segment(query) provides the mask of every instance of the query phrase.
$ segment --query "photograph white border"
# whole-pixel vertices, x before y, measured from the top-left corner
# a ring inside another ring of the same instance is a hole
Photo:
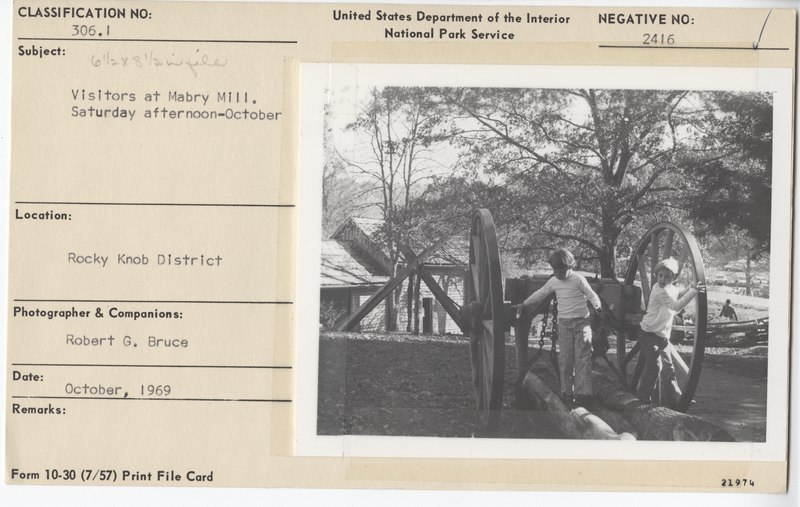
[[[295,453],[299,456],[465,458],[732,461],[782,461],[786,459],[788,426],[788,361],[790,298],[792,174],[792,69],[676,67],[617,67],[378,64],[301,64],[299,171],[298,230],[303,232],[303,247],[298,249],[296,315],[305,317],[296,321],[296,356]],[[773,113],[773,180],[770,267],[770,331],[768,363],[767,425],[766,442],[709,443],[699,442],[606,441],[522,439],[363,436],[357,435],[317,436],[317,407],[319,330],[316,318],[319,312],[321,221],[321,170],[323,166],[323,113],[328,91],[349,84],[351,94],[365,93],[374,86],[442,86],[540,88],[593,88],[758,91],[774,92]]]

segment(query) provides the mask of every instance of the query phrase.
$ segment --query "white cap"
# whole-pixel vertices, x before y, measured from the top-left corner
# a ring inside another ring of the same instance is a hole
[[[674,277],[678,272],[679,268],[678,261],[671,257],[670,258],[664,259],[658,262],[655,268],[654,273],[655,274],[661,269],[666,269],[670,271]]]

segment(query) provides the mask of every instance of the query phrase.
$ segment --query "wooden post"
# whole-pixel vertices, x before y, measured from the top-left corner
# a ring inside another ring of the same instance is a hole
[[[413,321],[413,311],[414,289],[415,285],[414,280],[416,277],[416,272],[411,272],[408,278],[408,284],[406,294],[406,313],[407,319],[406,328],[406,332],[411,333],[412,329]]]
[[[527,371],[528,356],[528,346],[529,336],[533,320],[535,315],[530,308],[525,307],[520,313],[514,326],[517,373],[518,377]]]
[[[422,330],[423,334],[433,334],[433,321],[434,311],[433,298],[427,297],[422,299],[423,316],[422,317]]]

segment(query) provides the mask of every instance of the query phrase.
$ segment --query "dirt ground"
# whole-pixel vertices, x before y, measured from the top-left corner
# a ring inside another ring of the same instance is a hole
[[[318,433],[322,435],[365,435],[474,437],[485,436],[478,419],[472,382],[468,342],[462,337],[445,337],[422,338],[401,334],[325,333],[320,341]],[[707,354],[694,404],[688,412],[709,420],[724,428],[738,441],[764,441],[766,424],[767,357],[756,353]],[[513,384],[516,377],[513,346],[507,346],[506,354],[504,402],[499,430],[495,437],[512,438],[559,438],[558,430],[549,426],[540,413],[514,407]]]

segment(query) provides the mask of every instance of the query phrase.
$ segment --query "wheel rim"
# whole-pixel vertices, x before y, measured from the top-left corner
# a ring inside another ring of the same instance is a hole
[[[472,323],[471,328],[471,356],[478,409],[482,422],[488,431],[496,429],[502,405],[503,391],[503,376],[505,349],[505,330],[502,287],[498,247],[494,222],[488,210],[478,209],[473,216],[470,238],[470,256],[468,304],[471,310]]]
[[[705,285],[705,272],[699,248],[693,235],[683,227],[667,222],[657,224],[647,231],[632,254],[625,280],[625,285],[631,286],[638,280],[642,290],[643,304],[645,309],[649,303],[650,290],[654,282],[654,268],[659,260],[672,256],[678,260],[680,270],[675,282],[684,285],[694,280]],[[706,342],[707,320],[707,296],[705,292],[699,292],[692,303],[685,308],[690,316],[693,311],[694,325],[690,328],[685,326],[679,327],[673,326],[673,331],[692,333],[692,344],[674,347],[684,354],[691,353],[690,360],[685,364],[686,372],[681,364],[675,364],[676,375],[682,394],[676,401],[676,409],[684,413],[691,405],[700,377]],[[635,392],[641,375],[642,363],[638,343],[628,339],[624,331],[617,343],[617,354],[619,369],[627,386]],[[629,378],[628,372],[635,361],[636,367]]]

